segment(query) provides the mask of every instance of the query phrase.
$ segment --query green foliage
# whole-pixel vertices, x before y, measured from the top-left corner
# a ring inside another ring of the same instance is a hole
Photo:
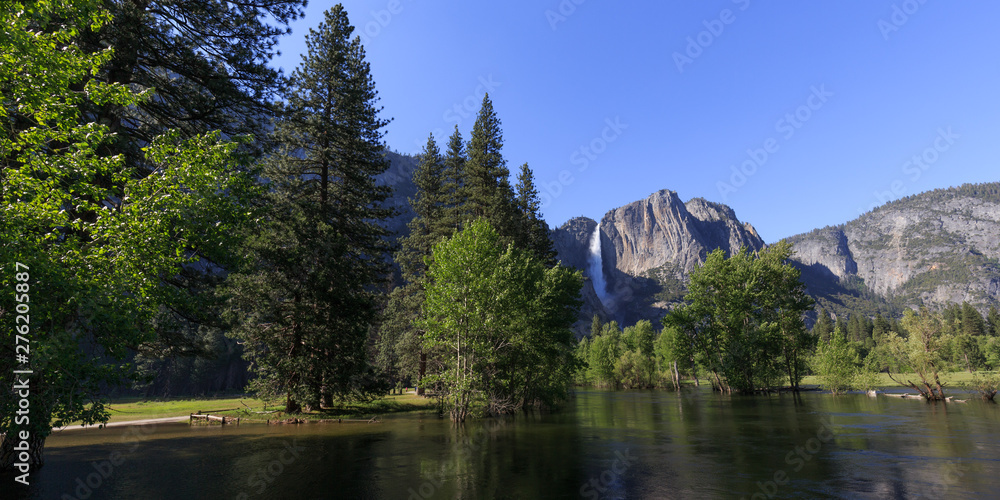
[[[248,198],[253,192],[249,178],[239,172],[235,151],[239,143],[221,140],[218,133],[180,135],[172,132],[149,138],[142,153],[149,171],[137,172],[119,155],[107,155],[107,148],[115,138],[109,125],[82,111],[87,105],[135,107],[148,97],[117,83],[106,83],[96,78],[117,54],[111,47],[89,52],[78,41],[109,25],[110,15],[96,2],[38,2],[9,4],[0,10],[0,43],[3,134],[0,143],[0,320],[13,325],[15,262],[29,266],[30,317],[32,414],[29,427],[39,446],[52,427],[75,421],[90,423],[106,421],[108,413],[101,393],[133,379],[133,369],[123,361],[134,351],[164,341],[152,322],[162,310],[189,310],[193,298],[174,286],[183,270],[190,275],[212,265],[203,258],[209,254],[216,263],[231,260],[236,241],[232,236],[246,217]],[[0,398],[0,432],[15,432],[13,398]],[[0,383],[10,388],[13,355],[0,360]]]
[[[622,340],[622,333],[616,321],[611,321],[601,327],[599,335],[592,337],[588,345],[587,356],[587,374],[586,379],[588,383],[601,387],[617,387],[619,383],[615,373],[615,364],[626,349]]]
[[[906,372],[911,371],[908,358],[906,340],[894,331],[890,331],[875,338],[875,347],[870,351],[865,359],[866,366],[873,368],[876,371],[888,370],[890,372]]]
[[[467,211],[469,189],[467,185],[466,168],[467,157],[464,142],[456,124],[453,134],[449,137],[448,148],[443,159],[444,164],[443,181],[443,189],[445,197],[445,205],[442,223],[451,228],[452,232],[459,230],[465,222],[469,220],[470,215]]]
[[[660,381],[669,379],[673,388],[678,389],[680,384],[679,376],[682,371],[697,378],[697,370],[693,362],[694,358],[691,339],[675,327],[664,327],[654,344],[654,355],[657,369],[660,374]]]
[[[987,334],[993,337],[997,337],[1000,336],[1000,314],[995,306],[991,306],[986,316]]]
[[[444,350],[443,370],[425,378],[425,385],[435,387],[446,404],[454,421],[463,421],[478,408],[488,414],[508,413],[533,405],[554,403],[563,396],[576,368],[571,350],[572,334],[570,327],[575,319],[582,279],[581,273],[558,266],[549,269],[528,252],[509,245],[504,249],[500,235],[484,220],[478,220],[452,237],[435,245],[429,265],[423,320],[418,325],[424,329],[425,348]]]
[[[653,355],[653,346],[656,333],[653,328],[652,323],[648,320],[640,320],[634,325],[625,328],[622,335],[622,339],[626,347],[630,351],[636,351],[648,357]]]
[[[790,244],[782,242],[753,255],[744,249],[728,259],[720,249],[710,253],[704,264],[691,273],[686,303],[664,318],[664,327],[676,328],[690,339],[696,362],[714,374],[713,382],[720,390],[750,392],[773,385],[784,374],[795,387],[803,374],[806,353],[810,351],[815,340],[805,329],[802,316],[812,305],[799,278],[799,271],[787,262],[792,253]]]
[[[937,400],[944,399],[943,385],[940,379],[940,373],[946,369],[948,356],[946,356],[949,340],[943,332],[942,316],[922,307],[918,313],[911,310],[907,310],[901,323],[909,334],[902,349],[894,349],[894,353],[920,378],[917,382],[906,380],[904,384],[916,390],[928,399]]]
[[[818,349],[814,363],[816,370],[822,381],[822,387],[837,395],[844,392],[852,387],[859,372],[858,365],[860,360],[856,351],[848,340],[843,332],[837,330],[832,334],[830,343],[821,345]]]
[[[376,344],[380,366],[388,377],[409,377],[421,380],[430,364],[436,372],[441,370],[441,353],[428,351],[418,340],[423,334],[413,320],[419,317],[424,298],[426,266],[432,261],[431,246],[478,218],[486,219],[500,236],[502,245],[512,244],[519,249],[529,251],[548,267],[555,267],[555,254],[546,224],[539,213],[540,201],[530,168],[525,163],[519,172],[516,195],[510,186],[508,170],[501,152],[503,142],[500,122],[487,95],[476,121],[466,150],[458,127],[449,139],[447,151],[442,158],[434,139],[430,138],[414,177],[417,188],[416,196],[410,200],[416,216],[410,223],[410,234],[402,240],[402,246],[396,257],[404,283],[393,291],[386,307]],[[508,387],[494,392],[511,393],[513,381],[505,381]],[[486,400],[491,405],[496,405],[497,398],[492,396]],[[421,391],[428,385],[421,383]],[[535,382],[520,381],[529,385]]]
[[[980,395],[982,399],[989,401],[993,401],[1000,387],[1000,374],[996,373],[974,373],[971,382],[965,384],[965,388]]]
[[[674,363],[687,373],[695,374],[690,362],[691,358],[690,341],[675,328],[666,328],[658,335],[649,320],[642,320],[621,330],[615,320],[602,326],[595,314],[593,335],[580,341],[575,350],[575,354],[580,363],[580,369],[575,379],[578,384],[602,387],[632,389],[637,388],[668,387],[678,388],[679,380],[675,380]]]
[[[615,378],[622,387],[626,389],[639,388],[649,388],[654,387],[657,381],[657,372],[654,358],[636,350],[631,350],[623,353],[616,361],[614,367],[614,374]]]
[[[987,364],[992,370],[1000,370],[1000,337],[991,337],[982,339],[981,338],[980,349],[984,356]]]

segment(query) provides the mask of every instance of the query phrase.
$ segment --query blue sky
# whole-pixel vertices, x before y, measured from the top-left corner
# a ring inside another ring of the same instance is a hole
[[[434,2],[414,0],[360,0],[342,2],[364,42],[386,117],[394,118],[385,136],[390,148],[416,154],[432,131],[446,138],[457,124],[467,140],[483,91],[488,90],[503,124],[505,157],[512,173],[525,161],[533,168],[545,205],[542,212],[552,227],[581,214],[598,220],[607,211],[665,188],[677,191],[683,200],[698,197],[728,204],[768,242],[820,227],[845,222],[888,200],[940,187],[1000,180],[996,163],[1000,153],[1000,31],[996,27],[1000,4],[985,1],[950,3],[939,0],[770,2],[751,0],[683,2],[568,0],[511,0],[504,2]],[[283,54],[272,63],[288,72],[300,61],[305,35],[334,3],[314,1],[279,46]]]

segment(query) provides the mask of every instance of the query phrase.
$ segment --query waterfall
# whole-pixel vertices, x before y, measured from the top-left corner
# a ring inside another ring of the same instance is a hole
[[[606,300],[606,285],[603,273],[603,268],[600,231],[600,224],[598,223],[591,238],[590,245],[590,253],[588,259],[588,268],[594,289],[602,303]]]

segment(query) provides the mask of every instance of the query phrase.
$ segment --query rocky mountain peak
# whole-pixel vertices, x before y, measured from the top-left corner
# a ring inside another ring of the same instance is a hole
[[[685,273],[689,272],[714,249],[721,248],[730,253],[737,251],[743,246],[756,250],[762,248],[764,243],[752,228],[748,228],[737,219],[735,213],[730,207],[698,198],[683,204],[675,191],[660,190],[646,198],[609,211],[602,219],[601,226],[612,252],[606,252],[607,263],[619,271],[632,276],[642,276],[648,271],[668,264],[681,270]]]
[[[675,299],[689,272],[713,250],[720,248],[730,254],[745,246],[756,251],[765,245],[751,225],[740,223],[731,207],[701,199],[693,199],[684,204],[676,192],[664,189],[653,193],[648,197],[611,210],[602,217],[600,224],[600,258],[608,293],[604,302],[597,298],[590,279],[584,289],[585,303],[578,326],[581,331],[589,326],[589,319],[594,314],[630,324],[638,319],[661,316],[670,301]],[[590,244],[597,222],[581,216],[571,220],[551,233],[555,247],[562,263],[581,269],[588,278],[592,270],[591,261],[597,257],[590,250]]]

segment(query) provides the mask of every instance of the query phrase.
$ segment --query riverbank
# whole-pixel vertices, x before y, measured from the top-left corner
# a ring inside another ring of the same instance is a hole
[[[962,389],[963,385],[971,383],[975,374],[985,375],[993,372],[982,371],[971,373],[967,371],[960,372],[943,372],[939,374],[942,383],[947,387]],[[879,373],[880,381],[879,388],[909,388],[909,386],[899,384],[894,381],[885,373]],[[909,380],[919,384],[921,379],[920,376],[914,373],[894,373],[893,376],[896,380],[903,381]],[[822,384],[821,378],[815,375],[811,375],[803,378],[801,385],[805,386],[810,385],[814,385],[818,386]]]
[[[976,374],[982,376],[994,373],[987,371],[980,371],[973,373],[966,371],[959,372],[942,372],[939,376],[946,388],[958,389],[962,390],[966,384],[970,384]],[[909,386],[895,382],[885,373],[879,373],[878,389],[909,389]],[[804,376],[800,383],[800,387],[820,387],[822,383],[821,377],[817,375]],[[907,380],[920,383],[920,376],[914,373],[894,373],[893,377],[897,380],[905,382]],[[682,387],[695,387],[694,379],[682,379]],[[700,378],[699,381],[702,386],[712,386],[709,378]]]

